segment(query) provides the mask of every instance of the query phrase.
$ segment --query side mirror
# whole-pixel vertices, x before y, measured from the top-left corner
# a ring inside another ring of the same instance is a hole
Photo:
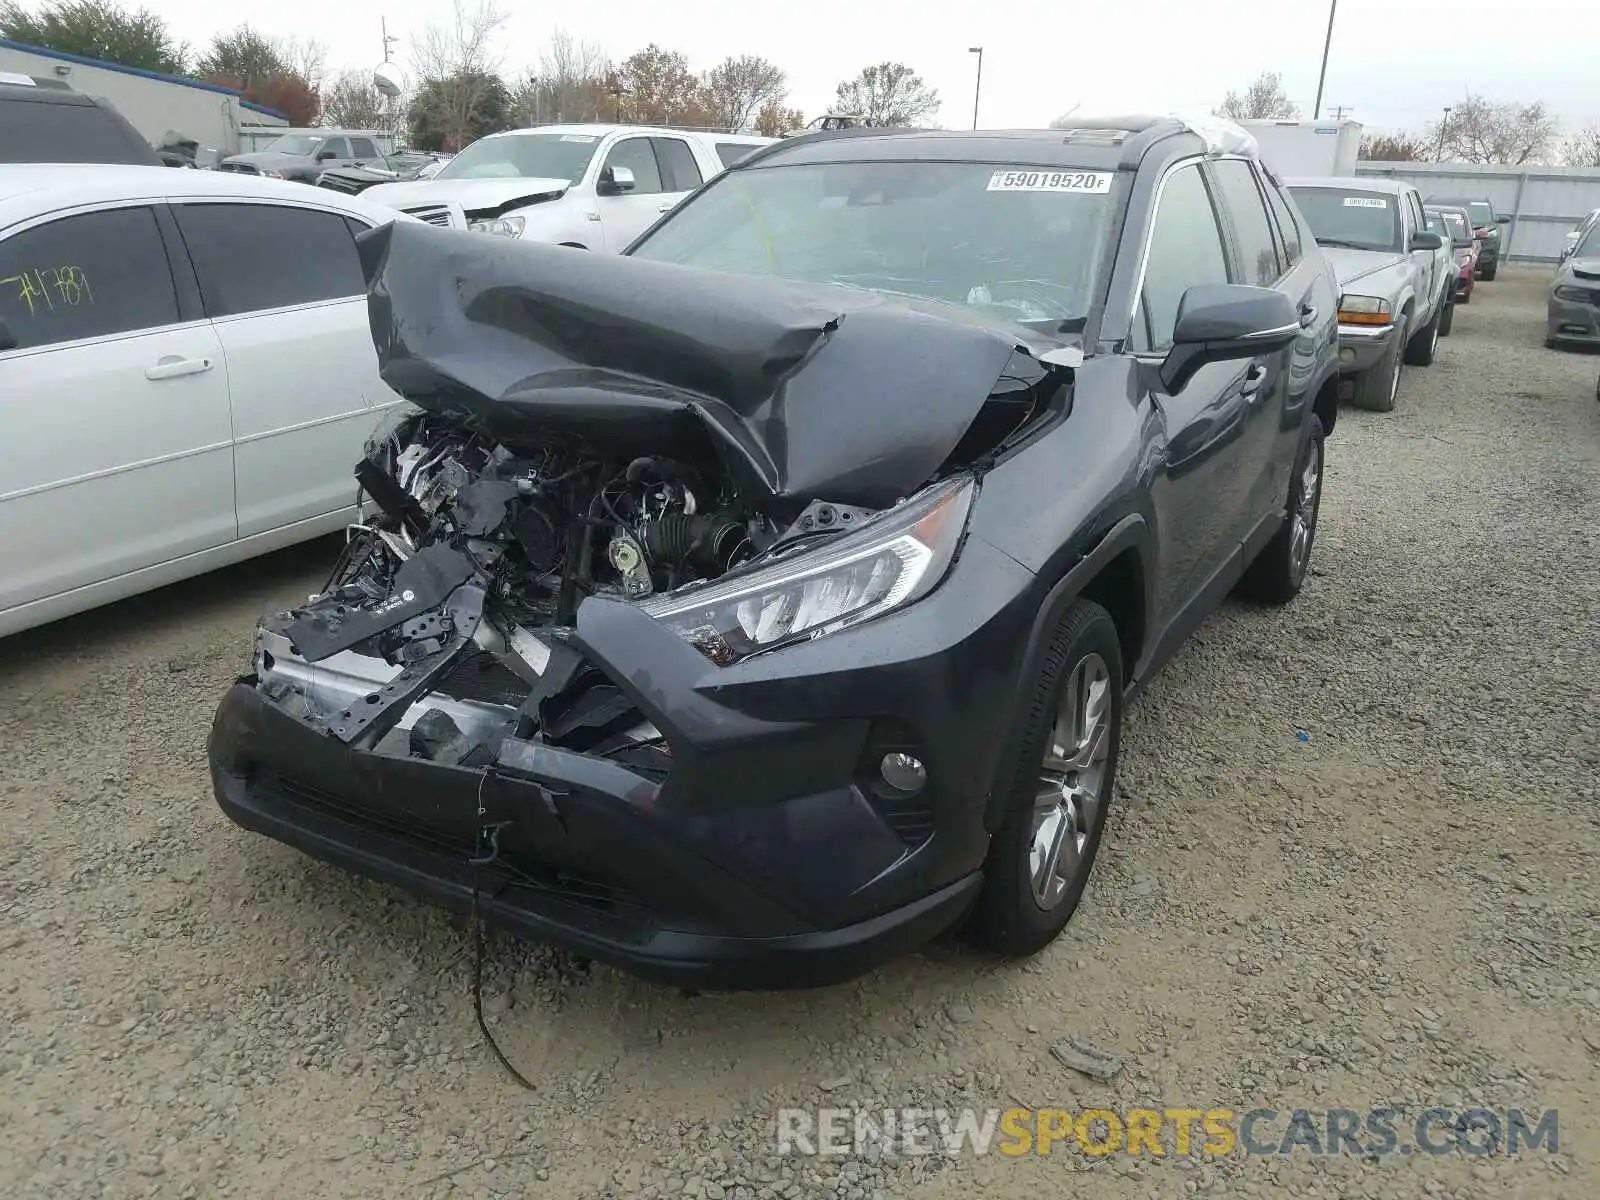
[[[334,159],[337,155],[330,149],[321,149],[315,154],[315,161],[325,161]]]
[[[1511,215],[1507,214],[1502,214],[1496,216],[1496,223],[1500,225],[1507,225],[1511,223],[1512,219]]]
[[[1171,395],[1180,391],[1200,368],[1212,362],[1239,360],[1280,352],[1294,343],[1302,331],[1296,307],[1287,295],[1274,289],[1234,284],[1205,284],[1187,288],[1180,301],[1174,331],[1174,344],[1159,368],[1162,384]]]
[[[1415,251],[1425,250],[1436,251],[1443,247],[1443,239],[1435,232],[1423,230],[1413,235],[1410,248]]]
[[[606,166],[601,172],[596,189],[601,195],[614,195],[634,190],[636,183],[634,175],[630,168]]]
[[[0,319],[0,352],[17,348],[19,343],[3,319]]]

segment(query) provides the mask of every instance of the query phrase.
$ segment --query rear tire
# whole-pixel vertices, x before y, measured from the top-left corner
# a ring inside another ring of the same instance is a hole
[[[1387,412],[1394,410],[1401,374],[1403,370],[1402,343],[1397,336],[1382,359],[1372,367],[1356,376],[1353,382],[1352,401],[1358,406],[1372,411]]]
[[[1306,443],[1297,460],[1292,474],[1284,524],[1251,564],[1241,581],[1240,594],[1265,604],[1282,605],[1293,599],[1300,591],[1307,573],[1317,527],[1325,465],[1325,435],[1319,419],[1312,415]]]
[[[1055,939],[1078,907],[1102,839],[1114,788],[1123,706],[1124,676],[1118,630],[1104,607],[1081,599],[1068,610],[1052,636],[1036,680],[1015,759],[997,772],[997,786],[1008,789],[1005,815],[989,846],[983,887],[969,930],[982,945],[1004,956],[1019,957],[1036,953]]]

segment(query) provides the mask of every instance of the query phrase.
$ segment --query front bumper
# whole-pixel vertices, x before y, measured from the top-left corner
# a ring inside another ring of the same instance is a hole
[[[1394,338],[1401,336],[1395,326],[1373,327],[1340,323],[1338,328],[1339,338],[1339,371],[1341,375],[1355,375],[1372,368],[1383,358]]]
[[[572,644],[634,701],[672,748],[665,777],[541,742],[507,737],[490,766],[474,769],[350,746],[292,715],[244,676],[227,692],[214,721],[208,755],[216,799],[235,823],[362,874],[401,885],[458,911],[476,904],[485,919],[657,981],[720,988],[787,988],[835,984],[923,944],[958,921],[977,896],[988,839],[984,810],[1015,687],[1014,667],[1032,618],[1031,573],[971,535],[952,573],[936,591],[898,615],[721,669],[629,603],[592,599],[581,605]],[[875,767],[887,747],[905,747],[925,762],[929,785],[909,801],[875,791]]]
[[[1551,297],[1547,306],[1547,340],[1573,344],[1600,344],[1600,285],[1592,290],[1596,303],[1588,303]]]

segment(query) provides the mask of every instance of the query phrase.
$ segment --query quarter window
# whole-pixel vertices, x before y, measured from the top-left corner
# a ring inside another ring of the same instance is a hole
[[[320,302],[364,294],[365,284],[353,238],[343,215],[324,211],[263,204],[188,204],[175,207],[180,228],[196,268],[207,312],[212,316],[236,315],[293,305]]]
[[[686,192],[699,187],[704,180],[688,144],[677,138],[659,138],[654,140],[665,178],[665,190],[672,192]]]
[[[715,146],[715,150],[724,168],[729,167],[754,151],[758,146],[738,143],[718,142]]]
[[[1214,168],[1223,199],[1231,215],[1238,243],[1242,268],[1242,282],[1268,287],[1281,275],[1276,246],[1266,208],[1249,163],[1241,159],[1225,159],[1215,163]]]
[[[64,218],[20,232],[0,242],[0,314],[17,349],[151,329],[179,322],[179,311],[171,269],[154,213],[147,206],[107,210]]]
[[[1179,168],[1168,177],[1154,221],[1142,295],[1141,319],[1136,318],[1135,350],[1162,351],[1171,346],[1178,309],[1185,290],[1198,284],[1228,284],[1229,278],[1220,228],[1207,187],[1197,164]]]
[[[352,138],[350,141],[352,157],[363,160],[375,160],[381,156],[374,142],[368,138]]]
[[[625,168],[632,172],[635,182],[634,188],[622,195],[657,194],[663,191],[662,183],[656,157],[650,143],[651,139],[644,137],[630,137],[618,142],[610,151],[605,162],[608,168]]]

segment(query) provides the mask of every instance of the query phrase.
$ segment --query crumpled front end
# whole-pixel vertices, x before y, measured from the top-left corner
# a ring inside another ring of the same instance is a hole
[[[589,297],[587,337],[569,303],[403,266],[366,246],[375,334],[385,378],[419,407],[376,437],[356,472],[367,503],[323,592],[261,620],[252,670],[227,692],[209,742],[215,794],[232,820],[319,856],[656,979],[733,988],[829,984],[921,943],[956,920],[975,897],[987,839],[982,815],[1012,690],[1011,654],[1027,628],[1030,573],[967,529],[986,466],[1012,437],[1061,403],[1067,376],[982,330],[960,403],[948,387],[928,402],[933,424],[898,452],[877,451],[888,417],[855,411],[867,441],[839,432],[831,455],[814,420],[852,415],[805,375],[831,348],[864,355],[891,321],[911,328],[933,317],[851,314],[822,321],[783,372],[765,373],[756,346],[793,343],[778,295],[720,340],[657,324],[655,369],[622,370],[607,340],[644,322],[622,276],[565,281]],[[462,307],[440,306],[441,287]]]

